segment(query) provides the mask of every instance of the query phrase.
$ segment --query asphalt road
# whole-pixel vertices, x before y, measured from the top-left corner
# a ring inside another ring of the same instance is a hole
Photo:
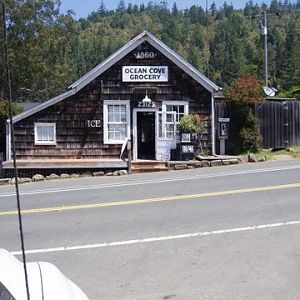
[[[86,178],[20,185],[26,248],[28,261],[49,261],[56,265],[85,291],[91,299],[265,299],[300,299],[300,159],[270,163],[250,164],[226,167],[197,169],[193,170],[114,177]],[[21,258],[14,187],[0,187],[0,247],[8,249]]]

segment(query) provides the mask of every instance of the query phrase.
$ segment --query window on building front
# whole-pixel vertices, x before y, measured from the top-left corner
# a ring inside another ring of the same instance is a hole
[[[35,129],[34,127],[35,135],[35,144],[40,145],[55,145],[56,143],[56,124],[54,123],[35,123]]]
[[[184,101],[163,101],[162,107],[162,111],[167,112],[175,112],[176,114],[176,124],[179,124],[179,122],[182,116],[183,116],[186,114],[188,114],[189,110],[188,102]]]
[[[172,124],[174,124],[173,119],[172,113],[176,114],[175,115],[175,123],[177,128],[180,120],[182,116],[188,114],[188,102],[184,101],[163,101],[162,107],[162,111],[166,113],[166,119],[165,124],[167,135],[170,139],[171,138],[173,133]],[[176,130],[176,136],[177,140],[179,138],[179,134],[178,130]]]
[[[175,112],[159,112],[158,115],[158,138],[161,139],[174,139],[176,135],[176,124],[175,120],[176,116]]]
[[[124,141],[124,139],[130,136],[130,105],[129,101],[118,101],[108,100],[104,102],[104,144],[122,144]]]

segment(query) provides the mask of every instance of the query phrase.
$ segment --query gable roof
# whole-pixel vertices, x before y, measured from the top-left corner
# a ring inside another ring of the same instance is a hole
[[[33,108],[15,116],[13,119],[13,124],[27,117],[71,96],[75,94],[91,82],[132,51],[141,44],[146,41],[164,55],[206,89],[211,93],[215,93],[221,89],[203,74],[184,59],[169,47],[149,32],[145,30],[122,47],[79,79],[69,86],[69,90],[68,91],[45,102]]]
[[[210,80],[198,70],[186,61],[180,56],[170,48],[157,38],[149,32],[145,30],[134,38],[108,58],[98,65],[93,69],[74,83],[68,87],[70,88],[79,90],[85,86],[100,75],[125,56],[132,51],[141,44],[146,41],[163,54],[184,71],[210,92],[215,92],[219,90],[219,87]]]

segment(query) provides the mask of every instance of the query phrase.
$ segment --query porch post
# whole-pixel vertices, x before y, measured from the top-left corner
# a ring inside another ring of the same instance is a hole
[[[214,94],[212,91],[211,96],[211,132],[212,148],[212,155],[214,155],[216,154],[215,149],[215,107]]]
[[[10,123],[11,122],[7,121],[6,126],[6,160],[11,160],[11,136]]]
[[[128,174],[131,174],[132,168],[132,143],[130,138],[127,142],[127,147],[128,159],[127,163],[128,167]]]

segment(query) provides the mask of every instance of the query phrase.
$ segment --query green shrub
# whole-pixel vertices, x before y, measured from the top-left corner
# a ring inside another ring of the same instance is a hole
[[[262,84],[255,78],[250,76],[242,76],[233,82],[225,91],[225,96],[231,103],[232,112],[231,133],[231,142],[233,146],[233,152],[237,154],[247,151],[259,151],[262,139],[258,122],[255,116],[254,110],[255,104],[260,104],[264,101]]]
[[[179,126],[179,131],[184,132],[196,133],[200,134],[203,132],[204,128],[204,124],[198,114],[193,113],[191,114],[185,115],[180,119]]]

